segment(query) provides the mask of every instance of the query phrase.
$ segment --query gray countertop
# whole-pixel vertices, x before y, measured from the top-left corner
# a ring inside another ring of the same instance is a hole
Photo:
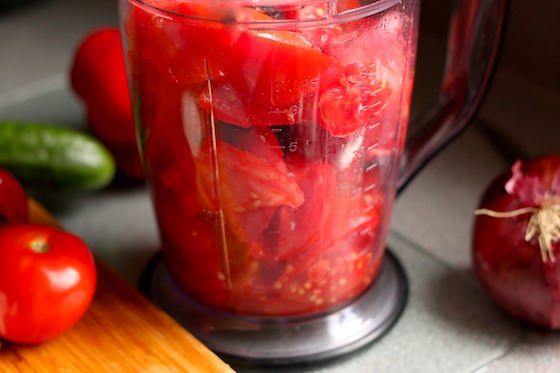
[[[560,116],[560,98],[532,82],[530,77],[519,76],[501,67],[477,120],[455,141],[435,158],[417,177],[399,198],[394,209],[389,244],[402,261],[409,278],[411,287],[409,303],[403,315],[391,332],[377,343],[347,358],[324,365],[300,369],[312,372],[555,372],[560,370],[560,334],[524,326],[497,309],[482,290],[471,270],[470,243],[472,213],[486,184],[512,161],[511,153],[487,136],[489,129],[503,135],[517,152],[517,156],[533,156],[559,151],[560,126],[551,126]],[[0,119],[15,119],[58,123],[85,129],[84,109],[68,88],[67,73],[75,46],[90,31],[97,27],[115,25],[117,21],[116,1],[106,0],[79,2],[68,0],[51,0],[33,4],[27,8],[0,15]],[[145,186],[117,180],[110,188],[93,194],[65,196],[40,196],[68,229],[81,236],[97,254],[135,285],[147,263],[159,248],[155,221]],[[432,63],[419,66],[419,87],[414,95],[417,102],[427,101],[422,87],[435,80]],[[436,56],[438,43],[421,40],[421,48]]]

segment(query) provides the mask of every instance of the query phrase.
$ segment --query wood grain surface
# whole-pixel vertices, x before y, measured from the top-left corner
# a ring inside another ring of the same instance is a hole
[[[98,284],[95,298],[87,313],[74,328],[56,339],[40,345],[28,346],[11,344],[3,341],[0,350],[0,373],[23,373],[94,372],[144,372],[148,373],[165,372],[233,372],[233,370],[165,313],[150,302],[105,264],[97,260]],[[55,219],[36,202],[30,201],[33,222],[51,224],[57,224]]]

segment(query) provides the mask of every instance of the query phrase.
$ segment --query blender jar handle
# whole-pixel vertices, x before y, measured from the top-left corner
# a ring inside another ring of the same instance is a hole
[[[433,155],[465,128],[479,107],[490,80],[496,60],[505,16],[507,0],[457,0],[452,16],[447,51],[447,58],[443,81],[438,98],[432,108],[417,120],[411,123],[404,152],[401,158],[400,171],[397,186],[400,191]]]

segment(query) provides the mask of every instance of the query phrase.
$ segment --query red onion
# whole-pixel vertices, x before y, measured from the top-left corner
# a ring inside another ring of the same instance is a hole
[[[516,317],[538,325],[560,330],[560,156],[548,156],[543,158],[515,163],[510,170],[499,176],[486,190],[476,214],[473,236],[473,262],[476,273],[484,287],[497,304]]]

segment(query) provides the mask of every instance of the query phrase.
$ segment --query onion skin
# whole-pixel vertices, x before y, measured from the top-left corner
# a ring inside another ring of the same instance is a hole
[[[498,218],[481,215],[475,217],[472,246],[475,273],[490,296],[499,306],[517,318],[534,324],[553,329],[560,329],[560,260],[552,261],[543,261],[540,248],[536,239],[525,242],[525,233],[532,214],[528,213],[514,217]],[[505,185],[513,176],[512,171],[505,172],[490,184],[482,198],[480,208],[503,212],[526,207],[539,207],[544,198],[560,203],[559,179],[560,171],[560,156],[549,156],[522,163],[522,172],[524,176],[537,177],[544,193],[538,192],[540,198],[527,198],[527,193],[520,195],[511,194],[506,191]],[[552,242],[552,252],[560,259],[560,242]]]

